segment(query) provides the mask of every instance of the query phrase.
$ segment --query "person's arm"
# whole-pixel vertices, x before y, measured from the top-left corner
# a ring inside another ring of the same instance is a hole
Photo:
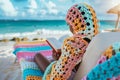
[[[52,56],[54,60],[58,60],[61,54],[61,49],[57,49],[57,51],[53,50],[53,52]]]
[[[52,44],[47,40],[46,40],[49,45],[50,45],[53,50],[53,52],[52,56],[54,60],[58,60],[61,54],[61,49],[60,48],[58,49],[53,46],[53,44]]]

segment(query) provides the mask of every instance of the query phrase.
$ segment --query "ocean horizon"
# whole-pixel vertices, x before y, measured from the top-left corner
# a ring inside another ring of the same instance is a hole
[[[69,30],[69,29],[68,25],[67,25],[65,20],[0,20],[0,34],[11,33],[19,33],[28,32],[32,32],[36,30],[40,30],[44,29],[49,30],[63,30],[61,31]],[[99,20],[98,25],[99,23],[99,28],[100,30],[109,29],[114,29],[116,22],[117,21],[111,20]]]

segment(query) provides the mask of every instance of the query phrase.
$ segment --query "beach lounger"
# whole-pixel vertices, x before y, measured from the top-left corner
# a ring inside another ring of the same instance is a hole
[[[109,32],[107,33],[101,33],[95,36],[90,43],[82,60],[82,62],[75,76],[74,80],[81,80],[84,76],[88,74],[88,72],[90,72],[93,67],[94,69],[94,67],[96,64],[102,53],[111,45],[116,42],[120,42],[120,36],[119,38],[120,33],[118,32]]]
[[[109,59],[108,59],[101,63],[95,66],[82,80],[120,80],[120,75],[119,77],[120,73],[120,67],[119,69],[120,65],[120,52],[117,52],[116,54]]]

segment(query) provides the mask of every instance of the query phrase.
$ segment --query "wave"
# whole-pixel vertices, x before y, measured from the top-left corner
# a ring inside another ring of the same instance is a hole
[[[65,31],[61,30],[52,30],[42,29],[38,29],[32,32],[28,32],[18,33],[10,33],[0,34],[0,39],[11,39],[15,37],[22,38],[26,37],[30,39],[37,38],[44,38],[53,37],[58,38],[64,35],[71,35],[72,33],[68,30],[63,30]]]

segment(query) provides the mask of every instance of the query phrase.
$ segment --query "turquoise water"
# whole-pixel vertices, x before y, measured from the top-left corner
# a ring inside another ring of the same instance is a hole
[[[2,20],[1,22],[0,20],[0,34],[9,33],[19,33],[26,32],[30,32],[34,31],[38,29],[40,30],[40,29],[55,30],[68,30],[68,27],[65,21],[63,20],[48,20],[42,21],[28,20],[15,21],[9,20],[5,20],[7,21]]]
[[[69,29],[65,21],[63,20],[46,20],[42,21],[32,20],[22,20],[18,21],[10,20],[1,20],[0,23],[0,34],[9,33],[19,33],[28,32],[32,32],[39,29],[39,30],[43,29],[52,30],[64,30],[62,31],[66,30],[70,30]],[[99,28],[100,30],[114,28],[115,26],[115,21],[100,21],[99,23],[100,27]]]
[[[99,23],[99,29],[101,30],[110,29],[114,29],[116,24],[116,21],[112,21],[104,20],[102,22],[102,19]],[[119,26],[119,25],[118,24],[118,26]]]

